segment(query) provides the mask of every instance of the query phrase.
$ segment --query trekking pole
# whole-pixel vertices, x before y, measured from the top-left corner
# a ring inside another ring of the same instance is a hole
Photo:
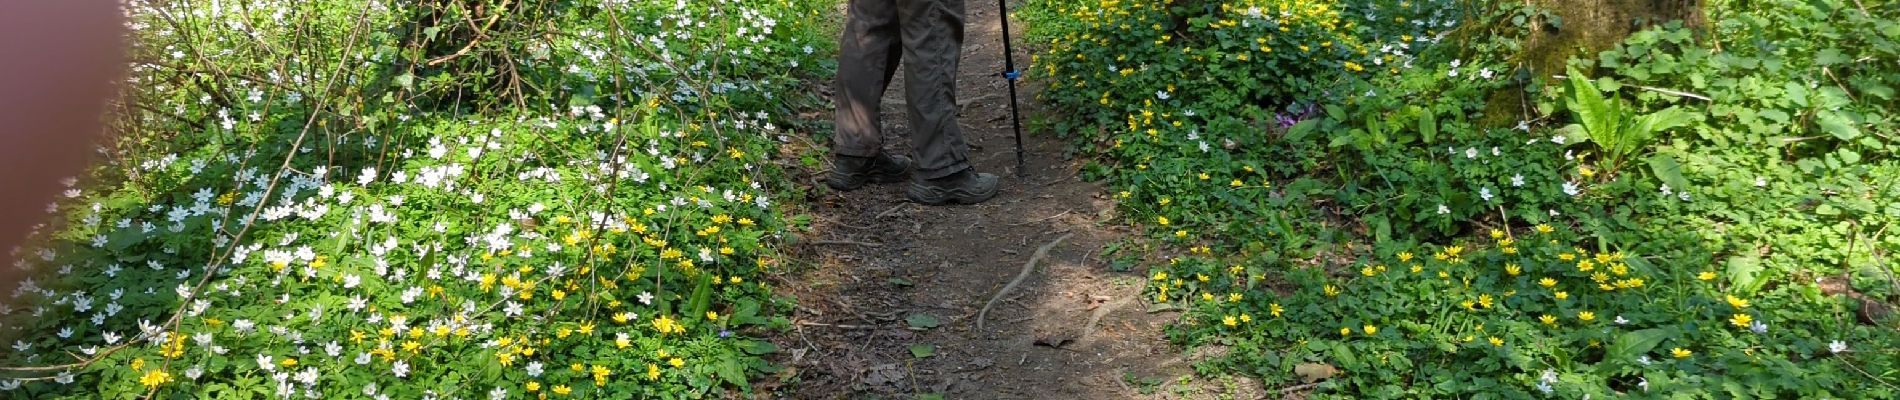
[[[1013,61],[1013,48],[1011,44],[1008,6],[1006,5],[1007,0],[998,0],[999,6],[998,10],[1001,23],[1005,56],[1005,66],[1004,77],[1008,80],[1010,108],[1018,163],[1016,171],[1018,176],[1026,176],[1025,150],[1023,146],[1021,124],[1019,115],[1016,82],[1021,76],[1021,72],[1016,70]]]

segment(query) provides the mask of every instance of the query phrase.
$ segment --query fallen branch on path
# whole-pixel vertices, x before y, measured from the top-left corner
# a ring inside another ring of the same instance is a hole
[[[1308,383],[1290,386],[1281,389],[1280,392],[1283,394],[1303,390],[1310,389],[1318,386],[1325,382],[1311,382],[1313,383]]]
[[[1138,290],[1134,293],[1102,306],[1093,311],[1089,319],[1085,325],[1078,341],[1087,343],[1093,335],[1100,320],[1107,315],[1134,302],[1142,291]]]
[[[1062,212],[1049,217],[1042,218],[1037,220],[1013,224],[1011,226],[1019,226],[1031,224],[1044,222],[1058,218],[1069,214],[1071,211],[1066,210]]]
[[[854,241],[834,240],[821,240],[811,242],[812,244],[819,245],[854,245],[870,247],[880,247],[883,245],[879,243],[874,243]]]
[[[808,326],[829,327],[841,329],[864,330],[870,330],[883,329],[883,327],[868,325],[833,324],[820,323],[804,321],[797,321],[795,325]]]
[[[903,202],[896,205],[874,216],[873,219],[881,219],[885,217],[911,203],[907,202]]]
[[[1071,237],[1074,233],[1067,233],[1038,248],[1019,273],[1014,279],[996,293],[980,310],[977,316],[976,326],[979,332],[984,331],[984,327],[987,313],[996,303],[1001,298],[1015,288],[1033,271],[1035,266],[1052,248]]]

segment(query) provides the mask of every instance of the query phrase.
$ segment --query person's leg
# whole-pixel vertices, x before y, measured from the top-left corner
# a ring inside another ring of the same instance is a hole
[[[833,189],[843,191],[854,190],[870,183],[886,183],[904,181],[912,163],[906,157],[885,155],[882,146],[880,101],[895,73],[902,54],[899,21],[895,0],[852,0],[849,5],[848,18],[840,38],[840,56],[835,86],[835,129],[832,142],[833,164],[827,183]]]
[[[906,84],[909,112],[913,127],[912,137],[918,160],[917,169],[907,196],[911,200],[931,205],[952,203],[973,204],[990,199],[997,193],[998,179],[995,175],[976,173],[968,162],[968,148],[957,120],[956,79],[964,32],[964,0],[898,0],[899,17],[906,62]]]
[[[840,52],[835,83],[835,128],[832,150],[836,155],[855,157],[873,157],[882,153],[880,101],[894,75],[902,53],[897,10],[893,0],[850,0],[848,15],[840,40]]]
[[[906,67],[906,92],[914,149],[917,157],[916,174],[919,179],[934,179],[949,176],[969,168],[966,143],[957,120],[956,77],[964,34],[964,0],[898,0],[898,10]]]

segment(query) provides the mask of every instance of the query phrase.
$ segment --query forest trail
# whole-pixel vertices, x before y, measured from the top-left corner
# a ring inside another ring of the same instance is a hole
[[[1062,139],[1044,133],[1024,134],[1029,157],[1024,175],[1016,174],[1007,82],[1003,79],[1002,32],[996,3],[979,0],[968,2],[966,37],[958,82],[960,117],[976,169],[1003,177],[999,197],[974,206],[930,207],[906,201],[903,184],[882,185],[844,194],[810,187],[812,227],[791,251],[812,266],[789,275],[780,292],[798,299],[793,332],[780,339],[780,361],[796,388],[785,394],[801,398],[1093,399],[1206,397],[1241,387],[1238,398],[1262,397],[1245,393],[1259,386],[1227,382],[1226,388],[1163,387],[1191,374],[1191,362],[1165,340],[1161,329],[1178,315],[1172,312],[1149,313],[1138,297],[1145,279],[1136,272],[1112,272],[1102,250],[1127,234],[1111,220],[1114,206],[1100,186],[1077,178],[1080,162],[1067,159]],[[882,102],[887,150],[908,154],[909,132],[901,72]],[[1021,282],[994,302],[979,332],[977,316],[1004,286],[1017,279],[1038,249],[1053,244]],[[1034,113],[1032,88],[1021,87],[1024,114]],[[1017,47],[1019,67],[1029,59],[1027,50]]]

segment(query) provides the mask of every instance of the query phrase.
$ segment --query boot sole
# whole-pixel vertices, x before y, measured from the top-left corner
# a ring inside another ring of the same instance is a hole
[[[864,187],[871,184],[884,184],[900,182],[909,179],[906,175],[863,176],[859,177],[841,177],[835,174],[826,180],[827,186],[836,191],[853,191]]]
[[[939,192],[931,189],[913,184],[911,190],[907,191],[907,197],[912,201],[928,205],[960,204],[965,205],[977,204],[993,198],[998,194],[998,190],[993,189],[983,193],[973,193],[956,190],[937,193],[920,194],[918,191]]]

